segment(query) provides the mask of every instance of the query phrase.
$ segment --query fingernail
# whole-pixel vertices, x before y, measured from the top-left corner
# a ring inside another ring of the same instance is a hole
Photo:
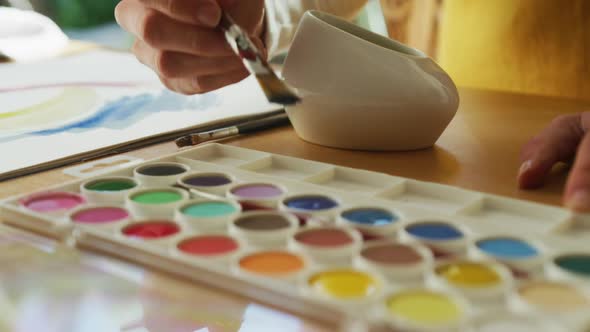
[[[530,160],[526,160],[528,161],[523,162],[520,167],[518,173],[519,178],[523,173],[527,172],[531,167],[532,165],[532,161]]]
[[[583,189],[576,191],[566,200],[565,204],[569,209],[580,212],[585,212],[590,211],[590,191]]]
[[[201,24],[211,27],[215,27],[218,23],[221,15],[219,7],[214,4],[208,3],[209,4],[204,4],[200,10],[197,14],[197,18]]]

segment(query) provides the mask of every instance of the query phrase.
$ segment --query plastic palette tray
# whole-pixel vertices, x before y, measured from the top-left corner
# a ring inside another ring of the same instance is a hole
[[[491,331],[527,327],[539,331],[582,331],[590,315],[590,225],[589,218],[573,214],[564,209],[431,183],[219,144],[211,143],[129,167],[74,181],[36,192],[7,199],[0,206],[1,218],[7,224],[39,233],[89,249],[123,258],[172,273],[330,324],[336,329],[416,331]],[[77,219],[80,214],[94,209],[118,209],[126,214],[112,222]],[[182,179],[226,175],[229,184],[207,187],[210,183],[197,187],[172,185]],[[270,186],[281,191],[274,197],[240,197],[238,188],[249,186]],[[207,237],[235,241],[223,254],[204,244],[192,246],[186,241]],[[91,185],[107,179],[129,181],[131,188],[100,188],[93,191]],[[276,229],[239,227],[266,219],[281,219],[282,226]],[[167,192],[168,203],[155,202],[139,195]],[[191,215],[185,209],[206,204],[213,209]],[[182,168],[178,174],[141,172],[151,167],[165,173],[178,165]]]

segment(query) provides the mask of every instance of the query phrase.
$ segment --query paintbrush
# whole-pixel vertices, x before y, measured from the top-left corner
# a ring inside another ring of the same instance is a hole
[[[292,105],[298,103],[300,99],[285,82],[280,79],[272,69],[258,48],[252,41],[244,30],[238,25],[233,20],[227,13],[223,12],[219,26],[225,33],[226,38],[236,53],[242,60],[249,72],[255,76],[265,95],[269,102],[284,105]]]
[[[220,139],[247,133],[254,132],[279,126],[289,124],[289,119],[286,113],[282,113],[276,115],[256,120],[249,121],[236,125],[200,133],[195,133],[178,138],[175,142],[178,147],[183,147],[195,145],[216,139]]]

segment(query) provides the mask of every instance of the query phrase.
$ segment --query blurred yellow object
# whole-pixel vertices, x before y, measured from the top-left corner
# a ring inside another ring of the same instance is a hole
[[[590,100],[590,1],[584,0],[493,0],[445,0],[444,15],[441,27],[438,60],[441,65],[453,78],[459,86],[552,96],[558,96]]]

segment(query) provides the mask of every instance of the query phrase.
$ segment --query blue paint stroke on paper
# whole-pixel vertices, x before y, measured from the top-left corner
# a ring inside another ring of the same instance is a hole
[[[65,124],[54,128],[41,130],[10,136],[0,138],[0,143],[24,138],[30,136],[47,136],[67,132],[79,133],[99,128],[118,129],[124,129],[145,118],[153,114],[163,112],[198,111],[205,111],[222,103],[221,96],[215,93],[208,93],[203,95],[193,96],[187,96],[175,93],[168,90],[163,90],[158,93],[144,93],[132,96],[126,96],[106,103],[90,116],[72,123]]]
[[[170,112],[191,110],[192,111],[200,111],[209,109],[220,103],[220,99],[218,95],[209,93],[204,95],[189,97],[171,92],[167,90],[163,90],[160,94],[150,94],[146,93],[134,96],[127,96],[105,104],[94,114],[88,118],[79,121],[55,128],[38,131],[30,133],[28,135],[50,135],[65,132],[80,132],[98,128],[123,129],[154,113],[163,112]]]

